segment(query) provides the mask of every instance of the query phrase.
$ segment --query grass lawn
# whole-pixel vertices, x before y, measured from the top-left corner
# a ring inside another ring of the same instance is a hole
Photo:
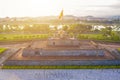
[[[92,40],[96,40],[110,42],[120,42],[120,39],[116,39],[116,37],[112,38],[114,37],[107,37],[102,35],[104,34],[80,34],[76,37],[79,39],[83,39]]]
[[[0,54],[1,54],[7,49],[4,48],[0,48]]]
[[[110,38],[105,37],[101,34],[80,34],[76,37],[79,39],[84,39],[97,40],[108,40]]]
[[[78,39],[92,39],[99,40],[103,40],[107,38],[105,37],[101,34],[79,34],[78,37]]]
[[[112,66],[113,65],[109,66],[105,66],[107,65],[103,66],[3,66],[2,69],[120,69],[120,65],[116,65]]]
[[[0,34],[0,41],[22,41],[27,40],[40,39],[47,39],[48,38],[48,34]]]
[[[3,42],[8,41],[21,41],[34,40],[38,39],[43,40],[48,39],[49,35],[47,34],[0,34],[0,39],[1,43],[3,40]],[[77,37],[80,41],[82,39],[91,40],[97,40],[111,42],[120,42],[120,40],[115,40],[110,38],[112,37],[106,37],[102,35],[104,34],[78,34]]]
[[[120,54],[120,48],[117,49]]]
[[[118,51],[120,51],[120,48],[118,48]]]

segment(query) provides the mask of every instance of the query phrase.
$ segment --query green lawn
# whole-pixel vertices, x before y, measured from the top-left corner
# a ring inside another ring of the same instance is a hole
[[[2,69],[120,69],[120,65],[116,65],[112,66],[113,65],[109,66],[3,66]]]
[[[107,37],[102,35],[104,34],[80,34],[76,37],[79,39],[83,39],[92,40],[98,40],[112,42],[120,42],[120,40],[117,36],[111,37]]]
[[[50,34],[0,34],[0,41],[22,41],[35,40],[37,39],[42,40],[48,39],[49,35]],[[77,37],[80,41],[81,39],[92,40],[99,40],[103,41],[116,42],[120,42],[120,38],[119,40],[116,36],[115,38],[110,37],[106,37],[102,35],[104,34],[78,34]]]
[[[0,34],[0,41],[21,41],[28,40],[41,39],[47,39],[48,38],[48,34]]]
[[[105,37],[101,34],[80,34],[76,37],[78,37],[78,39],[88,39],[101,40],[105,40],[107,38]]]
[[[117,49],[120,54],[120,48]]]
[[[118,51],[120,51],[120,48],[118,48]]]
[[[2,54],[6,49],[7,48],[0,48],[0,54]]]

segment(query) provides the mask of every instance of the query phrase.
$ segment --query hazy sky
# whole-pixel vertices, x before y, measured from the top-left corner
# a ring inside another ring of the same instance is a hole
[[[103,16],[116,15],[120,15],[120,0],[0,0],[0,17],[4,17],[8,16],[9,17],[21,17],[30,16],[34,17],[41,16],[58,15],[59,15],[60,12],[63,8],[64,10],[64,14],[67,15],[84,16],[90,15],[97,16]]]

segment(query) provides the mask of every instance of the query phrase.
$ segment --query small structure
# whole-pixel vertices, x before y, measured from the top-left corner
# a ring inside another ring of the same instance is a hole
[[[55,47],[53,46],[57,47],[55,46],[60,47],[75,47],[79,46],[79,41],[77,39],[73,38],[69,38],[67,33],[65,31],[61,30],[57,32],[58,33],[54,35],[58,35],[54,38],[52,38],[48,39],[47,44],[49,46]]]
[[[42,49],[36,48],[25,48],[23,51],[22,56],[26,57],[29,56],[40,56],[42,53]]]
[[[79,45],[79,41],[76,39],[70,39],[72,38],[66,39],[54,38],[53,40],[52,38],[48,40],[47,43],[48,46],[57,47],[78,47]]]

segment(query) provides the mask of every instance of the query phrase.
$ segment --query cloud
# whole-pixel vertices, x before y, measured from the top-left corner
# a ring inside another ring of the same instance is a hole
[[[96,7],[96,8],[99,7],[99,8],[113,8],[113,9],[120,9],[120,0],[114,0],[114,1],[113,0],[110,0],[113,1],[113,3],[112,2],[111,3],[108,2],[108,0],[106,0],[106,2],[102,4],[100,3],[100,4],[90,4],[90,5],[84,5],[80,7]],[[103,0],[102,1],[103,2]],[[108,3],[110,3],[108,4]],[[108,2],[108,3],[107,2]]]
[[[120,2],[115,4],[109,6],[109,7],[117,9],[120,9]]]

